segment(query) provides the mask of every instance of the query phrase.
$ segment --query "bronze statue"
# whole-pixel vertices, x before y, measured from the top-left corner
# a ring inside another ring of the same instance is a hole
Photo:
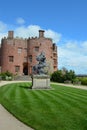
[[[40,75],[47,74],[47,72],[45,72],[44,67],[46,67],[47,66],[46,61],[45,53],[44,52],[40,52],[42,53],[36,57],[36,59],[39,63],[34,66],[33,66],[32,70],[34,75],[35,74]]]

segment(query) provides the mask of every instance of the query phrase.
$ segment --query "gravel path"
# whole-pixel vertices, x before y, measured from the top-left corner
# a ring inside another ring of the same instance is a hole
[[[0,105],[0,130],[33,130],[33,129],[27,126],[18,120],[13,116],[5,109],[1,106],[3,105]]]
[[[33,129],[27,126],[18,120],[13,116],[0,104],[0,130],[33,130]],[[83,89],[87,90],[87,86],[83,86],[79,85],[78,87],[78,85],[66,84],[56,83],[52,83],[55,84],[66,86],[77,88]],[[6,84],[18,82],[24,82],[24,81],[1,81],[0,84],[0,86],[2,86]],[[25,83],[26,82],[28,81],[25,81]]]
[[[31,82],[29,81],[0,81],[0,86],[1,86],[12,83],[23,82]]]

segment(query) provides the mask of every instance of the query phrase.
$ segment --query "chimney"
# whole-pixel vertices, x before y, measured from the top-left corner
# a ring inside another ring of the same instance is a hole
[[[42,30],[39,30],[39,38],[42,37],[44,37],[44,32],[46,31]]]
[[[13,39],[14,37],[14,31],[8,31],[8,37],[9,39]]]

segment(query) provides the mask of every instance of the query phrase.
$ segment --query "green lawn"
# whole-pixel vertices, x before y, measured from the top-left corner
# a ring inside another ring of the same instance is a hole
[[[51,84],[52,88],[51,90],[34,90],[28,89],[28,86],[30,86],[30,83],[17,83],[15,84],[9,84],[4,86],[0,88],[0,103],[5,107],[14,115],[20,120],[23,122],[36,130],[87,130],[87,91],[85,90],[78,89],[61,86]]]

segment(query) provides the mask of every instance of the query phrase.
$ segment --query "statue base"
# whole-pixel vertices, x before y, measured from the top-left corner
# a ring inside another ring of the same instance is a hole
[[[35,89],[50,89],[50,76],[46,75],[33,75],[32,78],[32,87],[30,88]]]

